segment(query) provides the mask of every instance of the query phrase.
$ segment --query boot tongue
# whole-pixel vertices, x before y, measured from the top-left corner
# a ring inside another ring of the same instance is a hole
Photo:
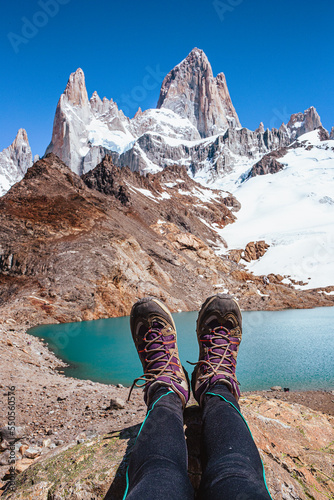
[[[152,349],[160,349],[164,346],[160,343],[170,341],[174,339],[174,334],[168,335],[159,335],[161,331],[166,327],[159,322],[153,320],[152,325],[152,329],[157,330],[149,332],[146,336],[146,339],[150,341],[153,340],[159,336],[159,342],[153,342],[150,346],[148,353]],[[159,357],[159,361],[151,367],[158,367],[163,366],[165,361],[168,361],[168,352],[161,358],[163,350],[160,350],[160,352],[153,353],[148,355],[151,361]],[[174,348],[175,344],[169,344],[168,347],[170,348]],[[168,333],[168,327],[167,329],[166,333]],[[165,350],[168,351],[168,349]]]
[[[153,321],[151,328],[155,331],[151,331],[146,334],[146,339],[150,341],[153,340],[158,337],[163,338],[160,334],[164,327],[164,325],[156,321]],[[151,346],[154,348],[156,348],[161,344],[152,344]]]

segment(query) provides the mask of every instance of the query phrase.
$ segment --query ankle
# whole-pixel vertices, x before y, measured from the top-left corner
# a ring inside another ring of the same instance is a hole
[[[183,402],[180,396],[170,387],[162,385],[158,383],[153,383],[149,388],[145,397],[145,402],[147,405],[148,412],[156,402],[161,398],[168,394],[168,398],[175,400],[175,402],[180,404],[181,407],[183,407]],[[164,403],[166,400],[164,397]]]
[[[238,402],[238,398],[236,398],[233,392],[231,387],[229,383],[224,383],[224,381],[219,381],[209,388],[203,395],[201,403],[201,406],[205,405],[209,400],[214,399],[223,399],[234,405],[238,409],[240,409]]]

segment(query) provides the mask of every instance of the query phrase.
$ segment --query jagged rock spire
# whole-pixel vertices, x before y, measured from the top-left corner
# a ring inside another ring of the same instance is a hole
[[[64,95],[72,105],[83,106],[88,104],[88,97],[85,82],[85,78],[83,70],[79,67],[75,72],[70,75],[67,85],[64,92]]]
[[[28,139],[28,137],[25,129],[19,129],[15,138],[12,144],[1,152],[0,153],[0,196],[6,193],[11,186],[22,179],[28,169],[32,164],[32,154]]]
[[[300,112],[298,113],[292,114],[290,119],[287,125],[288,130],[290,131],[291,139],[294,139],[308,132],[310,132],[322,126],[320,117],[315,108],[312,106],[303,112],[305,113]]]
[[[334,126],[332,126],[330,134],[330,139],[334,140]]]
[[[184,118],[188,118],[197,129],[202,137],[207,137],[215,134],[227,129],[230,125],[240,126],[239,120],[232,103],[226,83],[225,75],[221,73],[215,78],[214,78],[211,66],[205,53],[198,48],[194,48],[187,57],[170,71],[163,81],[157,108],[167,108],[172,110]]]

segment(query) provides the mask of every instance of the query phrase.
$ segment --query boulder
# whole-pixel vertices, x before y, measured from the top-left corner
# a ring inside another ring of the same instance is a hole
[[[5,440],[9,442],[13,440],[17,441],[25,437],[26,435],[26,431],[25,427],[21,426],[16,426],[14,430],[10,430],[7,426],[0,428],[0,434],[2,441]]]

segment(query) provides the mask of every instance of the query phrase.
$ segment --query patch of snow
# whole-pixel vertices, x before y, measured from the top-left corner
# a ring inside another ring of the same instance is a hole
[[[169,199],[171,198],[170,194],[164,191],[161,193],[159,198],[162,199]]]
[[[97,146],[101,146],[112,151],[116,151],[120,154],[130,149],[133,145],[135,141],[135,137],[128,131],[116,130],[110,130],[107,125],[107,124],[98,119],[94,117],[86,127],[88,134],[88,140],[92,145]]]
[[[140,188],[132,186],[131,185],[130,189],[134,190],[153,200],[154,202],[158,203],[158,202],[155,196],[148,190],[143,188]]]
[[[192,192],[183,190],[181,188],[180,190],[179,188],[178,193],[182,195],[192,196]]]
[[[292,127],[295,128],[300,128],[303,124],[304,122],[302,121],[298,121],[300,122],[295,122]]]
[[[145,111],[131,120],[131,126],[138,136],[146,133],[153,134],[159,134],[159,140],[163,140],[167,143],[176,146],[185,142],[193,143],[193,140],[198,138],[199,134],[195,126],[190,121],[188,118],[183,118],[172,110],[165,108],[158,109],[149,109]]]
[[[80,155],[84,157],[89,152],[90,148],[86,146],[84,146],[80,148],[79,151]]]

